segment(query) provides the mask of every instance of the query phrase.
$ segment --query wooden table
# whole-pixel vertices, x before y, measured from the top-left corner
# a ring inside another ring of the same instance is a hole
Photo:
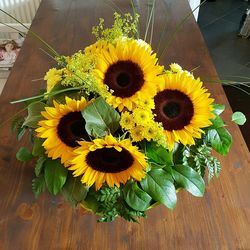
[[[22,164],[15,159],[15,153],[21,145],[28,144],[28,140],[19,144],[10,131],[10,122],[5,123],[0,132],[0,200],[0,250],[25,250],[103,249],[176,249],[193,250],[250,249],[250,203],[249,186],[250,180],[249,153],[237,126],[230,123],[231,111],[223,90],[219,84],[207,84],[217,102],[224,103],[227,107],[224,117],[233,136],[234,142],[231,152],[226,158],[221,158],[223,169],[220,179],[214,179],[207,188],[203,199],[193,197],[185,192],[178,193],[178,199],[177,208],[172,212],[161,206],[148,212],[148,219],[141,220],[139,224],[131,224],[119,218],[115,223],[96,223],[97,217],[87,213],[74,210],[59,197],[54,198],[47,194],[43,195],[36,201],[31,190],[31,182],[33,175],[33,164]],[[57,0],[43,0],[32,25],[32,29],[38,33],[61,53],[66,55],[80,49],[94,41],[91,35],[91,27],[97,23],[99,17],[103,17],[110,23],[114,6],[110,0],[69,0],[65,1]],[[31,81],[40,78],[55,63],[39,50],[40,45],[32,37],[28,36],[0,99],[0,116],[1,122],[5,121],[21,108],[21,105],[9,105],[10,100],[18,99],[36,94],[45,83],[41,81]],[[200,66],[194,73],[208,79],[213,79],[217,75],[201,34],[193,18],[190,18],[186,23],[161,61],[165,65],[171,62],[178,62],[185,68],[190,70],[195,67]],[[174,29],[186,13],[190,11],[187,0],[157,0],[153,42],[153,48],[157,48],[159,37],[163,34],[162,46],[171,36]],[[141,16],[141,30],[144,35],[147,12],[146,0],[136,1]],[[125,12],[131,10],[129,0],[118,0],[114,2]],[[162,33],[166,22],[166,33]]]

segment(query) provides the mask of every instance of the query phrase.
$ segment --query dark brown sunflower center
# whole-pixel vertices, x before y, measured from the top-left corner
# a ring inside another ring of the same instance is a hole
[[[131,61],[127,60],[125,61],[119,61],[111,65],[105,73],[104,82],[107,86],[114,91],[113,94],[115,96],[125,98],[125,97],[129,97],[133,95],[138,91],[140,90],[144,83],[144,77],[143,72],[139,65]]]
[[[154,97],[155,105],[154,113],[156,114],[155,119],[158,122],[162,122],[164,129],[169,131],[176,130],[182,130],[185,126],[189,124],[194,114],[194,109],[193,104],[189,97],[185,94],[178,90],[165,90],[160,92]]]
[[[82,139],[89,140],[89,138],[85,129],[85,121],[81,114],[81,112],[70,112],[61,118],[59,123],[57,127],[57,133],[62,142],[64,142],[67,146],[71,147],[75,147],[78,146],[77,140],[78,141]]]
[[[102,148],[94,151],[90,151],[87,155],[86,157],[86,161],[89,166],[91,166],[91,168],[100,172],[109,173],[118,173],[127,169],[133,165],[134,159],[130,152],[123,148],[121,152],[120,152],[113,148]]]
[[[166,115],[166,116],[170,118],[174,118],[178,116],[180,113],[181,108],[179,104],[179,103],[174,102],[170,102],[168,103],[163,107],[163,111]]]

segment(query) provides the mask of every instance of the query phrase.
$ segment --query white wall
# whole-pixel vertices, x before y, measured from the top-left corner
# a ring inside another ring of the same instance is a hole
[[[200,6],[200,0],[189,0],[189,3],[192,10],[195,9],[199,4]],[[200,8],[196,9],[194,13],[193,13],[196,20],[197,22],[198,19],[199,9]]]

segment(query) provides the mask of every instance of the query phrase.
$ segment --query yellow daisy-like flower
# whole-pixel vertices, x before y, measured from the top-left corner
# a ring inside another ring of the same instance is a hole
[[[108,44],[108,48],[100,51],[95,71],[97,78],[101,84],[108,86],[111,91],[112,95],[107,98],[107,102],[114,107],[122,111],[125,107],[131,111],[142,97],[146,99],[151,98],[156,94],[157,87],[163,80],[161,76],[159,76],[163,71],[163,67],[158,65],[157,62],[156,54],[152,54],[151,48],[138,40],[121,38],[116,41],[115,45],[111,44]]]
[[[182,67],[178,64],[177,63],[173,63],[169,65],[170,69],[173,73],[179,73],[183,71]]]
[[[91,142],[79,142],[80,147],[74,150],[75,158],[71,161],[72,165],[69,169],[74,171],[73,176],[82,176],[81,181],[91,187],[94,183],[97,191],[99,190],[105,182],[106,182],[109,187],[114,187],[115,184],[119,188],[121,183],[125,184],[128,180],[132,178],[139,181],[144,177],[146,173],[147,163],[145,155],[139,151],[137,147],[132,145],[131,141],[127,139],[120,141],[116,140],[112,135],[108,135],[103,139],[96,139]]]
[[[146,110],[141,108],[137,108],[133,110],[133,116],[136,123],[136,124],[144,126],[146,125],[146,126],[148,125],[151,120],[152,122],[153,116],[153,112],[152,114],[151,110]]]
[[[127,112],[122,112],[121,117],[120,123],[121,127],[128,130],[132,129],[135,125],[134,119],[132,114],[126,111]]]
[[[55,68],[51,68],[46,74],[43,79],[47,81],[47,92],[49,93],[56,84],[62,80],[63,69],[59,69],[59,70]]]
[[[151,99],[141,98],[140,101],[139,99],[137,104],[139,108],[145,109],[147,110],[154,109],[155,106],[153,98]]]
[[[130,130],[130,133],[132,140],[136,142],[141,141],[144,139],[144,134],[143,136],[144,131],[144,127],[142,126],[136,126]]]
[[[155,104],[155,108],[153,111],[155,114],[155,121],[162,123],[166,136],[168,147],[172,151],[175,142],[179,142],[184,145],[191,144],[195,144],[194,138],[201,138],[202,128],[210,126],[212,124],[210,120],[214,117],[212,112],[213,108],[212,104],[214,100],[210,96],[200,79],[195,79],[184,72],[164,75],[165,82],[161,85],[157,94],[154,98]]]
[[[54,101],[54,107],[47,107],[41,113],[45,120],[41,120],[38,124],[39,126],[36,130],[38,137],[45,139],[43,146],[45,148],[48,155],[51,159],[61,158],[61,162],[66,166],[68,166],[69,162],[72,158],[73,154],[73,149],[78,146],[79,146],[78,141],[83,139],[88,140],[89,138],[85,129],[85,121],[81,114],[81,110],[82,110],[89,104],[83,96],[80,100],[75,100],[67,97],[65,98],[66,104],[60,104]]]

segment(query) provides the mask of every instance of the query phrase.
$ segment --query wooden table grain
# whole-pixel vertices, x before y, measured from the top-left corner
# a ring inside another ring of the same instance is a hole
[[[161,206],[147,212],[148,218],[140,220],[140,224],[131,224],[121,219],[111,223],[96,223],[97,217],[84,211],[74,210],[59,197],[55,198],[47,194],[44,194],[36,201],[31,190],[31,181],[34,176],[32,163],[28,164],[22,164],[15,159],[15,153],[21,145],[28,145],[28,138],[21,143],[17,142],[15,136],[10,133],[10,124],[7,120],[17,112],[22,106],[9,104],[9,101],[37,94],[40,88],[45,86],[44,81],[31,81],[43,77],[46,71],[55,63],[38,49],[42,46],[29,35],[26,40],[6,85],[0,98],[0,122],[6,121],[0,132],[0,250],[22,250],[107,249],[115,250],[132,249],[158,249],[203,250],[250,249],[250,203],[249,186],[250,180],[249,153],[238,127],[230,122],[231,110],[222,88],[219,84],[206,83],[218,103],[226,104],[227,110],[223,116],[234,139],[234,143],[230,154],[224,158],[220,157],[223,168],[220,178],[212,181],[206,189],[204,199],[196,198],[185,192],[178,193],[177,209],[170,211]],[[32,24],[32,29],[39,34],[62,54],[68,55],[95,41],[91,33],[91,27],[97,23],[99,17],[104,17],[109,25],[112,21],[112,14],[117,5],[124,12],[131,11],[130,0],[125,0],[64,0],[43,0]],[[189,70],[199,66],[195,73],[205,79],[213,79],[218,77],[200,32],[193,18],[190,18],[184,25],[174,41],[161,59],[162,64],[167,65],[171,62],[176,62]],[[153,48],[157,50],[160,37],[164,37],[161,43],[162,47],[172,36],[176,26],[186,14],[190,11],[187,0],[156,0],[156,9],[153,42]],[[147,0],[138,0],[134,2],[141,15],[140,27],[143,35],[145,30],[148,7]]]

